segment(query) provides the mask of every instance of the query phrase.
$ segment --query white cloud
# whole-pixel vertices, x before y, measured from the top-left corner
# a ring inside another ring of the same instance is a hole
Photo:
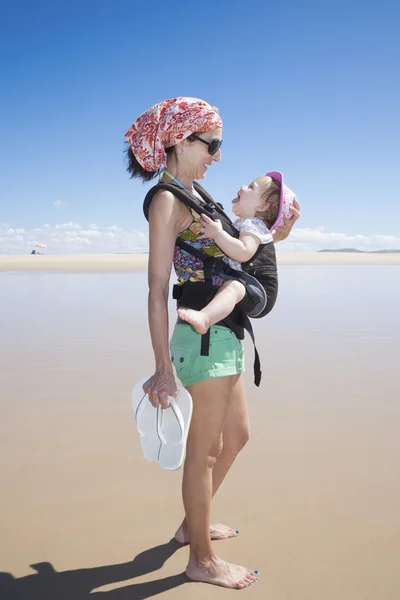
[[[148,251],[148,237],[147,233],[131,229],[125,229],[117,226],[105,227],[101,228],[93,224],[84,226],[72,221],[53,225],[46,224],[41,227],[37,227],[30,229],[14,228],[9,225],[0,224],[0,254],[29,254],[37,243],[47,244],[47,249],[42,251],[47,254],[80,253],[139,253]]]
[[[332,232],[326,231],[324,227],[319,227],[315,229],[296,227],[287,239],[279,244],[279,250],[284,251],[316,251],[326,249],[354,248],[365,251],[371,251],[387,249],[389,250],[400,249],[400,236],[388,236],[376,234],[368,236],[361,234],[346,234],[338,232]]]
[[[102,235],[101,231],[89,229],[87,230],[83,230],[80,232],[81,234],[86,236],[87,237],[98,237]]]
[[[81,229],[81,226],[78,224],[72,222],[68,222],[68,223],[59,224],[55,225],[56,230],[57,229],[68,230],[72,229],[79,230]]]
[[[148,251],[148,233],[115,225],[102,227],[93,224],[83,225],[71,221],[54,225],[47,224],[32,229],[13,227],[8,224],[0,224],[0,254],[29,254],[37,243],[47,244],[46,254],[79,253],[139,253]],[[400,249],[400,236],[375,234],[370,236],[355,233],[351,235],[338,232],[327,231],[324,227],[318,227],[314,229],[296,227],[288,239],[278,245],[279,251],[317,251],[323,249],[354,248],[362,250]]]
[[[74,246],[83,247],[91,244],[91,242],[86,238],[84,238],[80,236],[77,236],[73,237],[69,237],[65,239],[66,244],[71,244]]]
[[[54,202],[53,201],[53,206],[54,206],[58,209],[62,209],[67,207],[68,205],[68,203],[64,201],[58,200]]]

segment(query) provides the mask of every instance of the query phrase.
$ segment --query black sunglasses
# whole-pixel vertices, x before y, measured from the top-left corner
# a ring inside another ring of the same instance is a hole
[[[200,137],[196,134],[192,133],[190,137],[194,138],[208,145],[208,151],[211,156],[215,155],[221,147],[222,143],[222,140],[218,139],[214,139],[210,141],[205,140]]]

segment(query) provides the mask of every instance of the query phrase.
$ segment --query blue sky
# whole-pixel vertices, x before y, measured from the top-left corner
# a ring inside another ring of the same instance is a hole
[[[282,250],[312,250],[325,247],[400,248],[400,130],[399,25],[400,9],[397,2],[315,1],[272,3],[252,0],[236,5],[225,2],[142,2],[87,0],[64,3],[9,0],[2,3],[0,23],[0,112],[1,118],[0,253],[26,253],[34,242],[47,242],[49,253],[72,252],[145,251],[147,225],[142,215],[142,200],[149,186],[129,179],[124,167],[124,133],[139,114],[158,101],[179,95],[202,97],[219,108],[224,124],[223,161],[212,167],[203,183],[214,198],[228,206],[239,185],[271,169],[281,170],[302,204],[302,217],[290,239],[282,244]]]

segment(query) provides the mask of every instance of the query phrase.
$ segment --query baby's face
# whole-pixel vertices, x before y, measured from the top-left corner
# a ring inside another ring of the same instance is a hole
[[[262,196],[271,180],[271,178],[265,176],[263,177],[259,177],[255,179],[248,185],[241,186],[236,198],[232,202],[232,210],[235,215],[240,218],[250,217],[253,216],[263,208],[263,203]]]

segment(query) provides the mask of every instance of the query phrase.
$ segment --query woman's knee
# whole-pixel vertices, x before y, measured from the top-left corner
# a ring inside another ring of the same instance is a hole
[[[201,448],[198,446],[188,443],[186,451],[186,463],[195,463],[199,465],[203,464],[202,465],[208,468],[213,468],[217,460],[221,454],[223,449],[223,445],[222,434],[219,438],[212,440],[208,446]]]
[[[244,448],[244,447],[248,442],[250,438],[250,429],[248,425],[246,426],[243,425],[238,431],[236,436],[235,443],[236,446],[238,450],[239,451]]]
[[[235,431],[230,433],[229,437],[224,437],[223,442],[224,451],[237,455],[245,446],[248,442],[250,438],[250,428],[248,424],[242,424],[240,428]]]

